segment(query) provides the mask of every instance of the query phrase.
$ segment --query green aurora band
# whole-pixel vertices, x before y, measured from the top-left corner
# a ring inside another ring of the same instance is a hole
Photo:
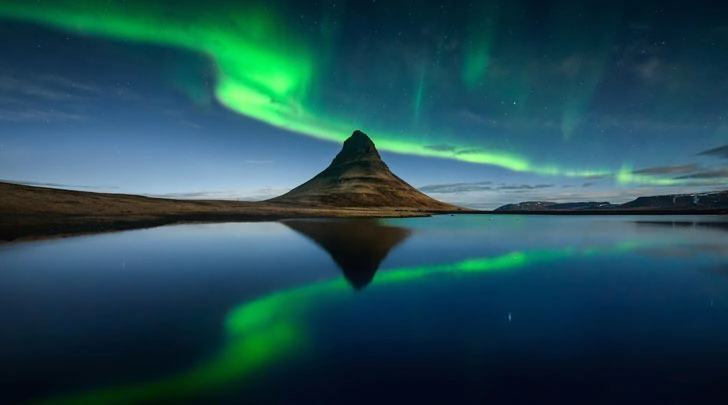
[[[225,322],[227,341],[218,356],[187,372],[155,381],[92,391],[33,402],[38,405],[118,405],[180,400],[201,395],[208,391],[234,384],[238,387],[243,387],[268,366],[305,351],[313,343],[306,331],[307,314],[314,313],[317,308],[332,305],[340,305],[342,301],[353,297],[349,284],[342,277],[272,293],[234,308],[227,316]],[[608,253],[622,253],[644,246],[645,242],[628,241],[606,247],[575,248],[528,251],[516,251],[498,256],[466,260],[454,263],[389,270],[378,273],[370,288],[379,288],[411,282],[435,276],[460,276],[518,269],[532,265]]]
[[[0,18],[38,23],[74,33],[148,44],[170,46],[205,55],[214,63],[216,70],[215,96],[220,103],[233,111],[276,127],[317,138],[337,142],[343,141],[354,128],[372,127],[354,119],[339,118],[328,112],[322,113],[312,100],[316,95],[315,84],[323,72],[322,62],[331,58],[328,54],[317,55],[303,37],[287,28],[284,20],[274,13],[274,3],[255,2],[223,3],[228,9],[176,7],[173,2],[70,0],[0,0]],[[417,142],[415,137],[398,132],[376,131],[377,146],[383,150],[404,154],[451,159],[478,164],[492,165],[518,172],[526,172],[539,175],[589,178],[613,176],[618,183],[664,184],[665,180],[657,176],[630,176],[612,169],[570,169],[552,165],[535,164],[522,156],[503,152],[482,150],[469,145],[455,145],[454,150],[435,150]],[[474,14],[487,17],[487,29],[475,36],[468,50],[462,73],[462,79],[467,87],[474,89],[487,70],[493,32],[492,9]],[[600,77],[599,72],[583,78],[584,84],[566,107],[562,124],[565,138],[570,136]],[[415,124],[419,120],[425,83],[425,68],[417,81],[413,112]],[[523,99],[527,93],[525,81],[522,89],[514,89],[516,98]],[[449,141],[447,134],[433,134],[432,138]],[[332,43],[333,29],[329,29],[326,43]]]

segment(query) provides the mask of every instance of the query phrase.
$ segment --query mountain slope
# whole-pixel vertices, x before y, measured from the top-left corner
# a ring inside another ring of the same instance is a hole
[[[682,194],[639,197],[632,201],[619,205],[603,202],[558,203],[543,201],[503,205],[495,210],[500,212],[549,211],[607,211],[626,212],[639,210],[644,211],[704,211],[728,209],[728,190],[721,191],[692,194]]]
[[[692,194],[666,195],[658,196],[640,197],[630,202],[621,205],[620,208],[630,209],[635,208],[652,208],[656,209],[675,208],[675,209],[686,208],[702,209],[709,208],[728,208],[728,190],[715,192]]]
[[[267,201],[279,203],[315,206],[355,207],[390,207],[413,208],[432,210],[458,210],[458,207],[435,200],[416,189],[394,174],[382,160],[374,144],[366,134],[357,130],[345,141],[342,149],[327,168],[311,179],[287,193]]]

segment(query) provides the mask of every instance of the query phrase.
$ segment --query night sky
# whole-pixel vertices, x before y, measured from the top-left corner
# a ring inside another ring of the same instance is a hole
[[[410,184],[443,201],[483,208],[527,200],[625,202],[639,195],[704,192],[728,188],[728,6],[719,1],[496,1],[383,1],[298,1],[0,0],[0,180],[73,189],[183,198],[215,198],[257,200],[281,194],[323,170],[355,128],[368,133],[392,170]]]

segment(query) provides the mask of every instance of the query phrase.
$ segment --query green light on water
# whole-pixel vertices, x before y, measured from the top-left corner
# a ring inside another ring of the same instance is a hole
[[[73,395],[43,400],[35,403],[45,405],[63,405],[134,404],[150,402],[179,400],[201,395],[206,392],[233,384],[237,387],[242,387],[270,365],[296,356],[310,346],[309,332],[305,326],[308,314],[314,313],[316,308],[333,305],[348,297],[352,297],[350,288],[344,279],[336,279],[276,292],[241,305],[230,312],[225,321],[227,341],[217,356],[187,372],[155,381],[92,391]],[[586,256],[632,250],[645,244],[638,242],[625,242],[610,248],[544,250],[527,252],[517,251],[494,257],[470,259],[454,263],[382,271],[377,274],[374,282],[369,288],[374,289],[411,282],[438,275],[462,275],[511,270],[539,263],[547,263],[577,256]]]

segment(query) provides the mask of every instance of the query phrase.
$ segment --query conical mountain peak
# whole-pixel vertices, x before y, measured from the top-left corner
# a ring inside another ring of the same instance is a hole
[[[271,202],[312,206],[355,207],[384,207],[425,209],[434,211],[455,210],[459,208],[437,201],[419,191],[392,173],[388,167],[382,160],[372,140],[364,133],[357,130],[345,141],[341,150],[327,168],[308,181],[279,197],[273,198]]]
[[[379,154],[372,140],[363,132],[357,129],[349,138],[345,140],[341,150],[334,159],[329,167],[332,167],[356,162],[369,161],[375,161],[383,163]]]

